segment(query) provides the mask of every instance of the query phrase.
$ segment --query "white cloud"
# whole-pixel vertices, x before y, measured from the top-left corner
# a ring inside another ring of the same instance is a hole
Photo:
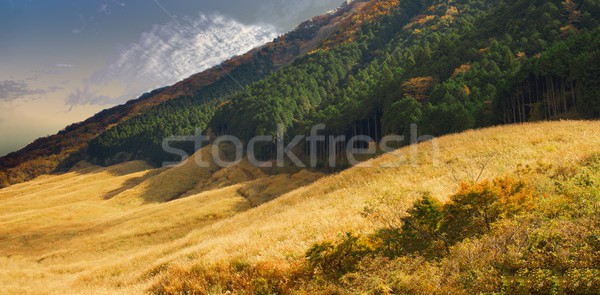
[[[86,81],[84,86],[73,93],[67,102],[72,105],[81,104],[117,104],[136,97],[145,92],[163,86],[173,84],[194,74],[214,66],[233,56],[244,53],[277,37],[278,32],[272,25],[256,24],[247,25],[225,16],[219,15],[201,15],[195,19],[184,19],[178,22],[173,22],[163,25],[155,25],[148,31],[142,34],[137,42],[122,47],[117,57],[104,69],[95,73],[91,78]],[[121,95],[108,97],[105,87],[116,82],[121,83],[123,90]]]
[[[17,99],[25,97],[37,96],[42,95],[60,90],[61,88],[57,86],[53,86],[46,89],[39,89],[31,87],[27,82],[20,80],[5,80],[0,82],[0,100],[8,101]]]
[[[67,104],[72,106],[81,104],[84,100],[85,104],[96,105],[101,105],[106,104],[106,102],[111,100],[110,96],[100,94],[98,91],[92,90],[90,89],[89,85],[85,85],[82,87],[78,88],[70,94],[68,99]]]

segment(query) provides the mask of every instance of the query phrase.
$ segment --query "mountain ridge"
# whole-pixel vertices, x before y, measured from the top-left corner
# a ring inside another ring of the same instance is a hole
[[[246,53],[231,58],[212,68],[196,74],[172,85],[156,89],[124,104],[104,110],[86,120],[68,126],[63,130],[52,136],[40,138],[23,148],[0,158],[0,187],[31,179],[43,174],[67,170],[79,161],[86,158],[85,151],[90,140],[114,126],[166,102],[184,96],[188,96],[218,82],[226,81],[233,85],[228,87],[241,87],[248,82],[235,78],[235,71],[254,62],[258,62],[258,65],[254,65],[255,79],[260,79],[263,75],[274,71],[289,64],[298,57],[303,55],[319,46],[319,42],[326,39],[333,34],[339,33],[340,25],[335,23],[337,19],[345,15],[353,15],[360,12],[355,9],[362,1],[343,2],[338,9],[313,18],[300,24],[288,33],[283,35],[268,43],[253,49]],[[320,30],[325,26],[334,26],[324,33]],[[264,66],[266,73],[258,74]],[[262,63],[256,58],[266,58]]]
[[[415,2],[381,1],[351,1],[332,14],[325,14],[299,25],[295,30],[266,45],[205,72],[154,93],[144,99],[101,113],[88,124],[73,125],[64,133],[37,141],[19,152],[1,158],[0,185],[4,186],[55,171],[63,171],[84,159],[104,166],[130,160],[143,160],[157,166],[163,162],[177,160],[162,150],[162,140],[174,135],[191,135],[198,129],[236,136],[245,141],[256,135],[275,135],[277,122],[283,125],[289,137],[306,132],[317,124],[326,124],[325,135],[351,137],[361,133],[378,142],[384,135],[397,134],[408,136],[410,123],[419,125],[420,134],[440,135],[499,124],[571,118],[599,118],[600,113],[598,76],[600,72],[598,47],[600,4],[590,0],[516,1],[489,0],[452,2],[432,0]],[[258,148],[262,158],[273,157],[274,143],[264,143]],[[318,145],[318,158],[327,158],[330,146]],[[192,147],[186,146],[188,154],[194,152]]]

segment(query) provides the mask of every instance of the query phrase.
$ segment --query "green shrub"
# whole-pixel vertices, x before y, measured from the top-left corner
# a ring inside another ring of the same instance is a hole
[[[425,256],[438,255],[443,243],[440,238],[439,229],[444,216],[443,206],[441,202],[428,195],[416,202],[408,212],[409,216],[405,218],[402,228],[402,233],[401,244],[403,249],[408,253],[412,253],[417,252]],[[438,253],[431,253],[432,251]]]
[[[401,227],[391,226],[378,229],[371,239],[378,245],[377,250],[385,256],[393,258],[402,255],[413,254],[420,255],[430,258],[439,257],[446,254],[449,246],[466,238],[478,236],[490,231],[492,224],[498,220],[532,210],[535,206],[533,199],[533,190],[523,181],[508,177],[478,183],[463,183],[457,193],[451,197],[450,202],[444,205],[432,196],[426,194],[414,204],[412,208],[408,210],[408,216],[401,218]]]
[[[311,267],[315,270],[322,272],[325,276],[333,278],[338,278],[347,273],[355,270],[359,262],[368,254],[373,253],[373,249],[369,242],[363,237],[355,235],[351,233],[347,233],[341,242],[335,245],[329,242],[325,242],[316,244],[308,250],[306,257]]]

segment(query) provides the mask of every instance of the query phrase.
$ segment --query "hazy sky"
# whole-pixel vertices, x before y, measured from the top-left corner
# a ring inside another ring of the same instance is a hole
[[[190,75],[215,65],[229,57],[243,53],[288,31],[300,22],[339,6],[343,0],[79,0],[0,0],[0,155],[16,150],[38,137],[53,134],[67,125],[84,119],[103,109],[132,99],[149,90],[174,83]]]

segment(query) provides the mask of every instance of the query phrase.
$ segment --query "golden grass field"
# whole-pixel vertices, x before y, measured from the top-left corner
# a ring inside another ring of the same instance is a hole
[[[154,169],[141,162],[132,162],[106,168],[92,166],[61,175],[48,175],[0,190],[0,294],[121,294],[144,293],[156,282],[168,274],[167,268],[189,269],[198,265],[207,266],[222,263],[290,262],[303,255],[313,243],[333,238],[345,231],[366,232],[376,227],[361,215],[365,206],[384,196],[395,196],[408,209],[420,192],[429,192],[441,200],[446,200],[458,187],[460,182],[491,178],[513,173],[522,165],[541,166],[550,163],[567,164],[576,162],[594,153],[600,153],[600,122],[578,121],[564,121],[496,127],[437,138],[439,149],[435,166],[432,160],[432,143],[425,143],[381,156],[370,161],[373,168],[354,167],[338,174],[324,177],[318,173],[303,171],[295,173],[270,175],[246,163],[226,169],[199,168],[191,161],[181,166],[167,169]],[[419,153],[416,165],[402,162],[415,150]],[[394,168],[380,167],[391,163],[399,164]]]

